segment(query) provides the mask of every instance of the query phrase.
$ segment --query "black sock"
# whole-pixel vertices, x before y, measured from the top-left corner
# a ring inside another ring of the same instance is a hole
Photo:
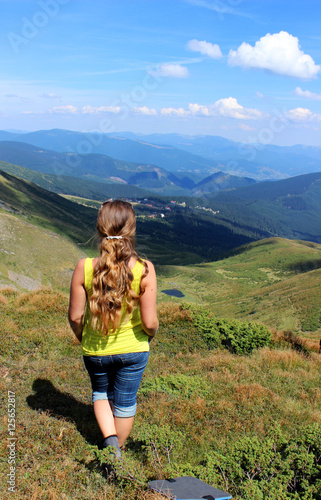
[[[105,438],[104,437],[101,447],[101,449],[107,448],[108,446],[112,447],[116,449],[115,454],[116,457],[119,458],[121,457],[121,452],[118,441],[117,435],[111,435]]]

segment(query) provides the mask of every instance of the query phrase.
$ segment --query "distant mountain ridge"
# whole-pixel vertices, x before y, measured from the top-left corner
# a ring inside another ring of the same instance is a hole
[[[220,171],[236,176],[249,177],[259,181],[266,180],[275,180],[308,173],[321,171],[321,148],[299,145],[284,147],[267,144],[248,144],[238,143],[222,137],[214,136],[186,136],[178,134],[135,134],[130,132],[103,134],[97,132],[85,133],[59,129],[55,129],[24,133],[11,133],[7,131],[0,131],[0,141],[16,141],[23,142],[46,149],[62,153],[87,154],[103,154],[118,160],[154,165],[174,174],[180,178],[188,175],[196,184],[208,176]]]
[[[163,195],[181,195],[192,196],[199,193],[199,186],[188,175],[179,176],[160,167],[155,165],[122,161],[103,154],[90,153],[92,154],[62,153],[18,141],[0,141],[0,161],[25,167],[35,171],[58,176],[68,176],[101,183],[131,185]],[[202,180],[202,192],[210,193],[217,192],[224,187],[229,189],[242,185],[247,185],[254,182],[250,179],[234,176],[221,172],[217,172],[215,177],[211,176]]]
[[[47,190],[55,193],[80,197],[93,200],[101,201],[111,197],[116,198],[130,197],[140,198],[152,197],[153,193],[144,189],[122,183],[116,184],[110,184],[99,182],[91,181],[74,177],[62,175],[44,174],[44,173],[20,166],[0,161],[0,170],[30,182],[34,183]]]
[[[194,155],[178,149],[170,145],[156,145],[142,141],[132,140],[120,137],[111,137],[107,134],[73,132],[67,130],[55,129],[48,131],[39,131],[26,134],[13,134],[9,140],[8,132],[0,132],[0,140],[8,141],[7,140],[23,142],[37,147],[41,147],[55,152],[81,154],[103,154],[122,161],[128,161],[134,163],[138,163],[151,164],[165,169],[170,172],[180,172],[184,173],[189,172],[195,175],[196,180],[202,179],[208,174],[218,171],[217,162]]]
[[[169,145],[208,159],[217,161],[217,167],[232,174],[249,176],[257,180],[276,180],[302,174],[321,171],[321,147],[300,145],[290,146],[279,146],[268,144],[267,145],[252,143],[247,144],[233,141],[222,137],[206,135],[186,136],[174,133],[164,134],[151,134],[147,135],[124,132],[110,135],[116,137],[117,135],[135,140],[145,141],[161,145]]]

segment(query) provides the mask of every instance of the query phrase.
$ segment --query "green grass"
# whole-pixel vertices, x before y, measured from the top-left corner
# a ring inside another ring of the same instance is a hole
[[[106,480],[98,459],[97,442],[101,439],[91,407],[89,379],[82,363],[80,347],[73,337],[66,320],[68,295],[47,290],[22,293],[4,289],[0,296],[2,327],[0,387],[2,396],[1,467],[2,485],[6,484],[8,448],[8,431],[6,419],[8,404],[8,390],[15,394],[16,416],[16,488],[15,499],[85,499],[136,500],[161,499],[148,490],[147,481],[157,478],[191,474],[231,492],[234,500],[256,498],[246,493],[256,482],[238,483],[231,464],[229,475],[224,468],[226,461],[233,459],[232,449],[244,449],[246,439],[257,445],[256,452],[269,447],[271,432],[276,443],[284,442],[283,448],[293,442],[291,450],[305,448],[299,442],[299,436],[307,435],[309,423],[316,431],[321,424],[320,357],[314,349],[299,353],[288,341],[275,336],[274,346],[256,351],[250,356],[234,355],[223,349],[208,350],[200,334],[191,321],[189,313],[173,303],[160,304],[160,331],[151,345],[151,357],[138,395],[138,410],[133,431],[124,451],[124,461],[116,479]],[[304,498],[319,500],[311,485],[311,494]],[[12,494],[3,487],[2,498],[9,499]],[[281,487],[284,477],[276,474],[275,482]],[[223,475],[218,470],[217,459],[225,471]],[[299,498],[284,493],[281,499]],[[276,498],[265,493],[263,500]],[[277,427],[283,438],[274,435]]]
[[[69,239],[49,230],[40,228],[23,219],[18,218],[7,212],[1,212],[0,217],[0,233],[1,249],[0,272],[0,286],[14,286],[20,289],[38,289],[44,286],[68,291],[72,275],[76,262],[87,255],[82,250],[72,243]]]
[[[97,214],[96,210],[73,203],[54,193],[45,190],[34,184],[22,180],[0,171],[0,196],[3,210],[12,214],[35,225],[62,235],[68,238],[75,243],[89,249],[91,245],[87,242],[93,236]]]
[[[193,266],[160,266],[158,270],[159,301],[172,300],[160,291],[177,287],[184,295],[184,299],[174,299],[178,302],[184,301],[202,305],[220,316],[253,321],[260,321],[272,328],[280,330],[311,331],[320,333],[321,323],[320,305],[321,301],[320,283],[321,279],[321,246],[313,243],[273,238],[249,244],[238,249],[227,258],[211,263],[206,263]]]

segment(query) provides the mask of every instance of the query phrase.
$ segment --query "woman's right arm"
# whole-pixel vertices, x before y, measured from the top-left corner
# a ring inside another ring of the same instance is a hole
[[[157,314],[156,304],[157,292],[157,283],[155,270],[153,264],[149,261],[145,261],[148,268],[148,272],[147,276],[142,279],[141,284],[141,289],[145,291],[140,298],[140,309],[142,324],[144,330],[150,337],[154,337],[157,332],[159,324]]]
[[[86,304],[86,293],[84,285],[84,267],[85,259],[81,259],[76,266],[73,275],[71,283],[70,292],[70,297],[68,313],[68,317],[70,325],[76,337],[81,341],[82,337],[83,322]]]

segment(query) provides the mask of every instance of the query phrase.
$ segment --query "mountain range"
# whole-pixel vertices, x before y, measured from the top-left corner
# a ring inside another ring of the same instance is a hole
[[[41,146],[36,146],[22,142],[14,141],[0,141],[0,160],[9,163],[21,166],[47,174],[52,174],[57,176],[66,175],[100,183],[131,185],[157,193],[165,195],[176,195],[198,196],[204,193],[216,193],[222,189],[229,189],[254,183],[253,179],[231,175],[226,172],[217,171],[213,174],[207,175],[207,171],[201,176],[194,174],[181,175],[180,172],[173,173],[155,164],[143,163],[137,163],[130,161],[116,159],[101,153],[80,154],[72,152],[66,153],[46,149]],[[201,180],[196,182],[198,176]]]
[[[154,165],[174,174],[181,179],[186,176],[196,183],[218,171],[222,171],[234,176],[249,177],[259,181],[280,179],[302,174],[321,171],[321,148],[317,147],[297,145],[289,147],[284,147],[267,144],[247,144],[239,143],[217,136],[186,136],[178,134],[152,134],[146,135],[127,132],[108,134],[96,132],[86,133],[57,129],[24,133],[16,133],[5,131],[0,131],[0,141],[19,141],[38,147],[56,152],[72,154],[102,154],[121,161]]]

